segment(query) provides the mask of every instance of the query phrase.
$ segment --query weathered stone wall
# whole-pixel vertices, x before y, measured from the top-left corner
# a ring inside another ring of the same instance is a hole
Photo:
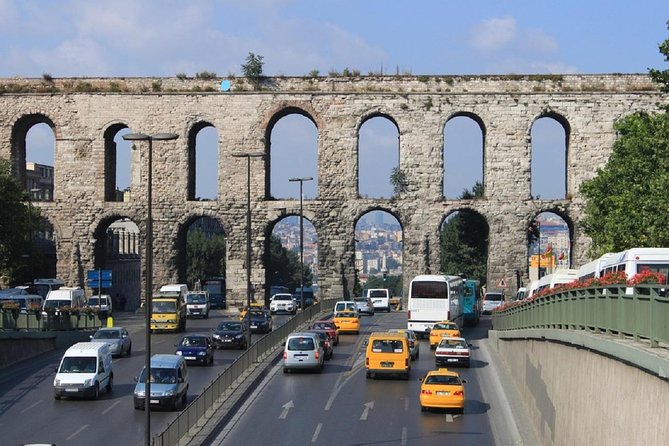
[[[439,269],[439,225],[451,211],[467,208],[479,212],[490,224],[488,281],[495,284],[502,276],[512,285],[516,269],[527,271],[526,226],[539,211],[558,211],[573,228],[572,264],[585,263],[589,241],[574,224],[581,218],[583,203],[577,188],[606,162],[615,138],[612,128],[614,121],[636,110],[654,110],[661,96],[645,75],[573,75],[565,76],[474,76],[452,77],[268,78],[262,91],[252,91],[244,79],[233,79],[231,92],[218,92],[218,81],[132,78],[128,79],[12,79],[0,83],[0,157],[11,158],[20,166],[20,127],[31,115],[44,115],[52,124],[56,137],[55,202],[39,203],[57,233],[58,272],[68,283],[84,285],[84,272],[94,264],[94,233],[101,224],[119,216],[130,217],[139,227],[143,244],[146,212],[146,142],[133,152],[132,195],[131,202],[107,202],[104,198],[104,131],[119,122],[142,133],[176,132],[179,140],[153,142],[154,284],[177,281],[179,242],[185,227],[195,218],[205,215],[218,218],[228,235],[227,275],[231,301],[245,296],[245,266],[246,158],[234,158],[231,154],[269,148],[266,134],[281,113],[290,107],[310,116],[318,128],[319,196],[315,200],[304,200],[304,212],[318,233],[320,287],[325,296],[342,295],[344,282],[352,289],[354,270],[354,230],[357,219],[371,209],[384,209],[396,216],[403,227],[405,288],[414,275]],[[359,127],[368,118],[381,115],[390,117],[399,125],[400,165],[409,178],[408,191],[391,200],[357,197],[357,144]],[[484,127],[484,199],[462,201],[442,198],[443,171],[443,130],[448,119],[459,114],[475,115]],[[568,125],[567,196],[564,200],[534,200],[530,193],[531,124],[541,116],[554,116]],[[219,197],[211,202],[187,200],[187,136],[192,126],[203,120],[217,127],[219,142]],[[272,225],[282,216],[299,213],[299,200],[278,201],[266,196],[268,164],[260,159],[251,159],[252,228],[252,283],[264,286],[263,253]]]

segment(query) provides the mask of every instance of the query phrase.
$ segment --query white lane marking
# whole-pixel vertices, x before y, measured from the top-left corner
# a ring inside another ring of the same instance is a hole
[[[453,415],[451,414],[446,414],[446,422],[453,422]]]
[[[103,415],[104,415],[108,412],[114,407],[122,401],[118,400],[115,402],[102,412],[100,413]]]
[[[370,401],[370,402],[364,404],[365,407],[360,417],[360,420],[367,420],[369,411],[371,409],[374,407],[374,401]]]
[[[318,437],[322,427],[322,423],[319,423],[316,428],[311,441],[313,443],[317,442]]]
[[[83,426],[68,437],[67,436],[66,441],[68,441],[70,440],[87,428],[89,425],[87,424],[83,425]]]
[[[293,402],[292,400],[282,406],[283,408],[283,410],[278,418],[281,419],[286,419],[287,416],[290,410],[290,409],[295,407]]]
[[[409,408],[409,399],[405,397],[404,400],[404,411],[407,412],[408,412]]]
[[[407,444],[407,428],[405,425],[402,429],[401,440],[401,445],[404,446]]]
[[[22,414],[28,411],[38,405],[42,403],[43,401],[44,400],[40,400],[22,410],[20,413]]]

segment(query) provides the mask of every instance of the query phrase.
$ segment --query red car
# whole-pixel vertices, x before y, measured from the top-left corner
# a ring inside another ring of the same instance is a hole
[[[322,321],[317,321],[312,324],[309,328],[311,330],[322,330],[327,332],[329,337],[332,341],[333,345],[338,345],[339,341],[339,333],[337,328],[334,323],[335,322],[320,320]]]

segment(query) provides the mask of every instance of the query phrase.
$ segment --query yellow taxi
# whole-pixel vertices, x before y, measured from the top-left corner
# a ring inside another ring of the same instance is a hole
[[[340,334],[341,333],[353,333],[358,334],[360,330],[360,321],[359,314],[355,311],[345,310],[347,311],[340,311],[335,313],[333,320],[334,323]]]
[[[421,410],[425,411],[430,408],[455,409],[460,413],[464,412],[465,398],[465,393],[463,384],[467,382],[461,379],[458,373],[450,371],[446,368],[441,368],[428,372],[424,378],[421,378],[420,400]]]
[[[250,306],[252,310],[267,310],[267,309],[263,303],[257,303],[253,302]],[[241,308],[240,309],[239,320],[244,320],[246,317],[248,310],[249,306],[245,306]]]
[[[431,350],[437,347],[443,336],[456,337],[461,337],[461,333],[459,328],[457,324],[448,320],[435,323],[430,331],[429,340]]]

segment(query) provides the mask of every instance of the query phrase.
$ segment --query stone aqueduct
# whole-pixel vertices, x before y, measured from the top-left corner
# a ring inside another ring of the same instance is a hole
[[[125,127],[142,133],[173,132],[180,135],[179,140],[155,142],[153,152],[154,284],[184,280],[184,269],[179,260],[184,249],[185,229],[195,219],[206,215],[219,220],[227,236],[227,279],[229,300],[238,302],[245,298],[246,218],[246,159],[233,157],[233,152],[270,151],[269,136],[274,123],[289,113],[298,113],[312,120],[318,131],[318,198],[304,201],[304,213],[318,234],[320,285],[322,295],[335,296],[352,292],[354,273],[355,224],[369,210],[385,210],[397,218],[403,229],[403,263],[405,288],[413,275],[439,269],[439,226],[450,212],[468,208],[480,214],[489,224],[488,283],[495,283],[504,276],[511,284],[516,269],[527,274],[527,225],[541,211],[552,211],[563,217],[571,229],[572,264],[585,263],[590,240],[576,226],[583,208],[578,186],[606,162],[616,136],[612,127],[614,121],[637,110],[654,110],[661,96],[646,75],[569,75],[561,76],[467,76],[268,78],[260,91],[254,91],[244,78],[234,78],[231,91],[220,92],[217,80],[163,78],[71,79],[7,79],[0,82],[0,158],[11,158],[15,175],[25,178],[25,135],[34,123],[48,123],[55,135],[55,200],[38,204],[54,228],[58,255],[57,272],[67,283],[84,285],[84,272],[99,265],[95,257],[96,233],[118,217],[128,217],[139,226],[142,245],[145,237],[147,150],[133,151],[132,201],[110,201],[105,161],[110,157],[107,133]],[[358,130],[367,119],[383,115],[395,123],[399,132],[400,166],[410,180],[406,191],[392,199],[366,199],[358,195]],[[472,117],[483,130],[484,198],[474,200],[445,200],[442,193],[444,124],[451,118],[462,115]],[[531,198],[531,127],[536,118],[551,116],[563,125],[567,138],[566,197],[557,201]],[[269,196],[269,158],[251,160],[252,237],[252,283],[264,288],[263,258],[274,223],[287,215],[299,215],[299,200],[276,200]],[[218,198],[205,202],[189,199],[189,139],[205,122],[218,130]]]

